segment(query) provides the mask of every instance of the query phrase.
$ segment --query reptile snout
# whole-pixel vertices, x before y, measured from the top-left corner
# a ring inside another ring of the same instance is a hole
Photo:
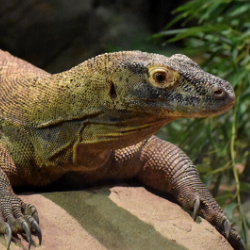
[[[219,85],[214,86],[213,89],[212,89],[215,100],[221,101],[223,102],[225,107],[227,107],[227,109],[231,108],[235,102],[235,95],[232,87],[228,84],[226,87],[222,86],[217,86]]]

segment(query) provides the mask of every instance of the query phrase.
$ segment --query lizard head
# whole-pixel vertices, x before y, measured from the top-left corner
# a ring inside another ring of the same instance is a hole
[[[150,136],[166,124],[181,117],[203,117],[220,114],[229,110],[235,102],[235,96],[232,88],[228,82],[205,72],[194,62],[184,55],[175,55],[169,58],[162,55],[145,53],[138,51],[126,51],[122,52],[104,54],[90,59],[65,72],[40,78],[36,82],[37,99],[32,108],[28,107],[26,111],[32,110],[29,119],[39,128],[45,128],[49,126],[74,126],[81,126],[76,129],[79,142],[94,144],[98,144],[102,150],[108,146],[102,142],[110,142],[110,148],[125,147],[136,143]],[[52,82],[57,90],[56,94],[47,90]]]
[[[229,110],[235,102],[235,95],[232,87],[227,81],[203,71],[196,63],[184,55],[177,54],[168,58],[164,56],[155,54],[141,53],[136,56],[132,59],[121,62],[120,69],[116,72],[115,81],[120,83],[117,86],[117,92],[123,95],[124,101],[133,106],[139,106],[143,111],[144,107],[146,112],[151,111],[157,113],[160,109],[162,116],[179,118],[180,117],[204,117],[216,115],[223,113]]]

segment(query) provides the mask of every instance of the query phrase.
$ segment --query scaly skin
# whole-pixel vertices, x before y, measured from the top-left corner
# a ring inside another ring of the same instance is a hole
[[[221,114],[229,110],[235,102],[234,92],[229,83],[205,72],[193,61],[182,55],[175,55],[169,58],[160,55],[144,53],[137,51],[106,54],[95,57],[65,72],[52,75],[5,52],[0,51],[0,195],[2,216],[0,216],[0,233],[7,234],[9,247],[11,234],[25,232],[30,243],[30,229],[37,230],[40,243],[42,238],[36,209],[31,205],[23,203],[13,192],[12,186],[43,186],[51,183],[66,173],[75,171],[82,173],[83,182],[87,183],[105,179],[121,179],[136,178],[157,190],[172,193],[182,205],[193,210],[194,220],[198,213],[213,224],[221,234],[227,237],[234,249],[245,249],[244,243],[200,179],[196,168],[187,156],[177,147],[152,135],[159,129],[168,123],[182,117],[203,117]]]

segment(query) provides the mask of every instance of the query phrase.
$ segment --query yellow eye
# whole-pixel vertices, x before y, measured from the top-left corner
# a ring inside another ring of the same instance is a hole
[[[160,66],[151,66],[153,67],[149,67],[149,80],[152,85],[159,88],[165,88],[172,87],[177,83],[179,78],[179,74],[177,72],[166,67]]]
[[[167,78],[167,73],[164,71],[158,71],[154,73],[153,76],[154,81],[160,84],[164,84],[166,82]]]

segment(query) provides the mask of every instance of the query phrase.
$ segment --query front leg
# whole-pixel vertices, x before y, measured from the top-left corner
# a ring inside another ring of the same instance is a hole
[[[115,151],[110,164],[109,177],[114,178],[128,178],[135,177],[147,185],[157,190],[163,191],[172,194],[182,206],[193,210],[193,218],[195,219],[198,213],[208,221],[225,237],[226,237],[235,250],[245,250],[244,242],[235,230],[223,212],[206,187],[201,181],[198,173],[194,165],[184,152],[174,145],[168,142],[161,140],[153,135],[151,138],[134,146],[129,147]]]
[[[35,207],[29,204],[25,203],[18,197],[16,195],[13,190],[10,182],[9,177],[20,179],[22,178],[22,173],[19,172],[11,157],[5,147],[0,142],[0,234],[7,234],[7,250],[10,246],[12,234],[18,234],[25,233],[30,248],[32,240],[31,239],[31,231],[35,231],[39,239],[39,244],[41,244],[42,238],[41,229],[40,231],[38,215]]]

